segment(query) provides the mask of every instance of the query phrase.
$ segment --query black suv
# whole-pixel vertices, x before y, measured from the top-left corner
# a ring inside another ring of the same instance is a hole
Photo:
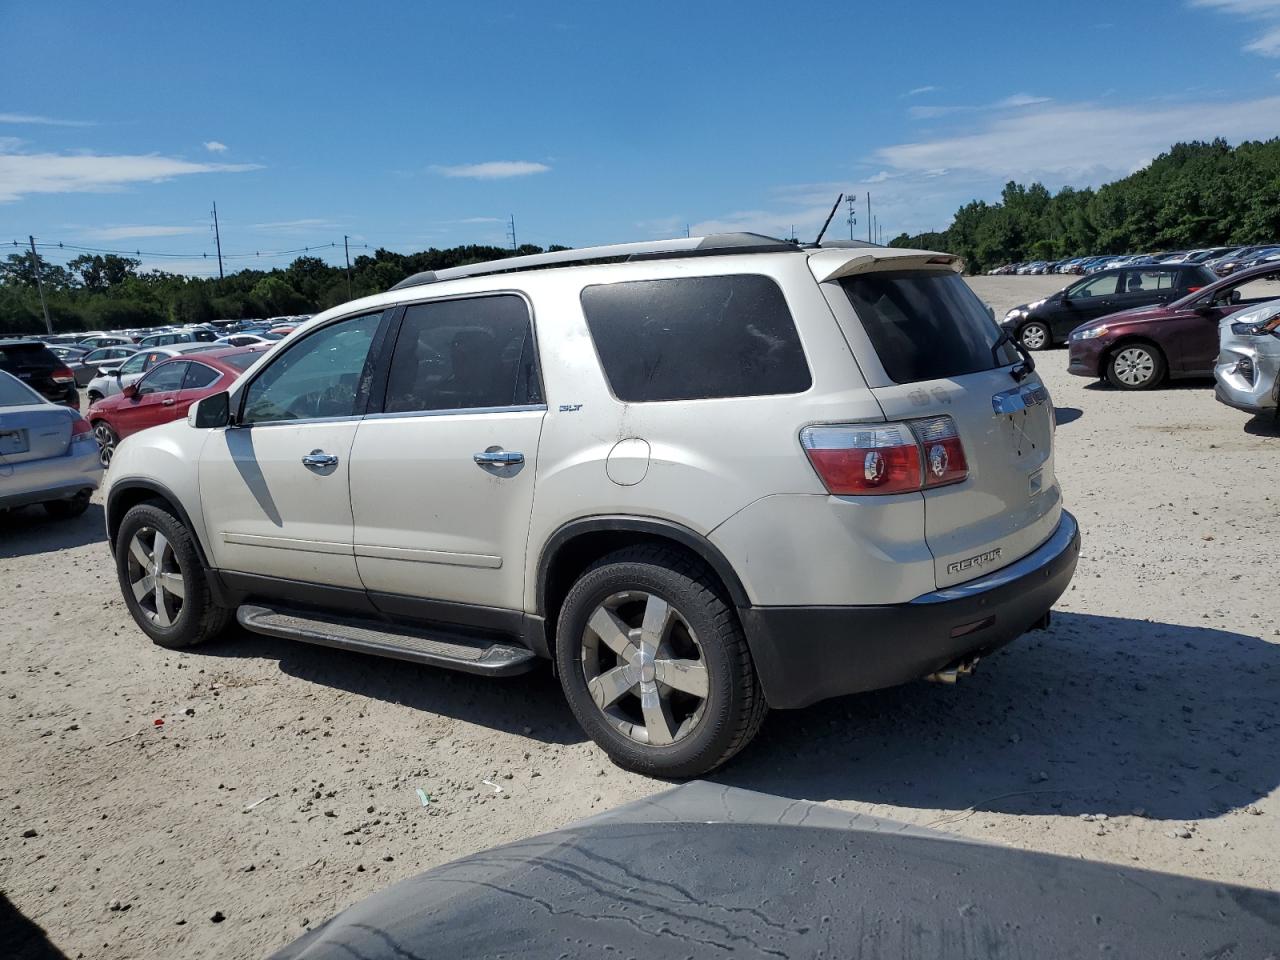
[[[45,343],[32,339],[19,340],[0,340],[0,369],[13,375],[50,401],[79,411],[80,401],[74,374],[64,362],[55,355]]]
[[[1219,279],[1207,267],[1197,264],[1175,264],[1120,267],[1090,274],[1047,298],[1013,308],[1005,316],[1002,327],[1029,349],[1040,350],[1065,342],[1073,329],[1104,315],[1139,307],[1150,306],[1171,302],[1212,283]]]

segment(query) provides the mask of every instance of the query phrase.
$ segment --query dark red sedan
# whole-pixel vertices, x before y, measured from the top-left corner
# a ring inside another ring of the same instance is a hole
[[[1280,297],[1280,284],[1268,278],[1280,276],[1275,262],[1237,272],[1170,303],[1112,313],[1090,321],[1074,329],[1069,336],[1069,372],[1080,376],[1105,379],[1117,388],[1135,390],[1152,388],[1168,378],[1212,377],[1219,350],[1219,323],[1224,317],[1243,308]]]
[[[141,430],[185,417],[190,407],[195,401],[225,390],[272,345],[259,345],[206,351],[179,357],[157,364],[139,382],[125,386],[122,392],[100,400],[91,405],[87,415],[99,443],[103,465],[108,466],[117,444],[123,439]]]

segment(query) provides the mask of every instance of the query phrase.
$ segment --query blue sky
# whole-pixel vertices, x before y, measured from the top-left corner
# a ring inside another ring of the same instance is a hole
[[[337,242],[322,254],[340,263],[342,240],[405,251],[470,242],[504,244],[509,213],[521,242],[580,245],[740,228],[812,237],[838,191],[860,196],[858,234],[865,237],[865,192],[888,235],[944,227],[957,206],[974,197],[993,199],[1006,179],[1041,179],[1052,187],[1100,183],[1134,170],[1177,139],[1225,137],[1232,141],[1280,135],[1280,0],[1188,0],[1068,3],[606,3],[312,3],[6,3],[0,6],[0,244],[27,237],[99,247],[188,254],[212,253],[209,204],[218,201],[224,252],[242,254]],[[208,276],[217,265],[198,257],[172,260],[144,257],[146,264]],[[284,264],[290,257],[232,260],[236,266]]]

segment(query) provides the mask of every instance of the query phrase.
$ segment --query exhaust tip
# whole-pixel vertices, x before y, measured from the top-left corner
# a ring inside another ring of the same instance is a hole
[[[972,674],[975,670],[980,658],[975,657],[958,661],[940,670],[926,676],[927,681],[951,685],[957,683],[960,677]]]

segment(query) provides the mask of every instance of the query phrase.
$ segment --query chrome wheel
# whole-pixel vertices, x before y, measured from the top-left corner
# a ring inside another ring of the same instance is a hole
[[[1021,338],[1023,345],[1032,350],[1044,349],[1048,344],[1049,337],[1047,329],[1042,324],[1035,323],[1027,325],[1022,331]]]
[[[141,527],[131,539],[128,550],[128,578],[133,596],[139,608],[150,621],[161,627],[170,627],[180,614],[185,598],[185,580],[175,552],[168,540],[159,530],[149,527]]]
[[[660,597],[643,591],[628,591],[611,595],[591,613],[582,641],[582,668],[589,692],[596,706],[615,729],[637,743],[656,746],[676,743],[690,734],[703,718],[708,695],[708,670],[699,639],[679,611]]]
[[[1122,349],[1112,361],[1115,374],[1120,381],[1129,386],[1140,386],[1151,380],[1154,376],[1156,367],[1155,359],[1149,351],[1142,347],[1135,346]]]
[[[99,422],[94,429],[94,434],[99,446],[99,456],[100,462],[104,468],[109,468],[114,451],[116,440],[113,430],[104,422]]]

